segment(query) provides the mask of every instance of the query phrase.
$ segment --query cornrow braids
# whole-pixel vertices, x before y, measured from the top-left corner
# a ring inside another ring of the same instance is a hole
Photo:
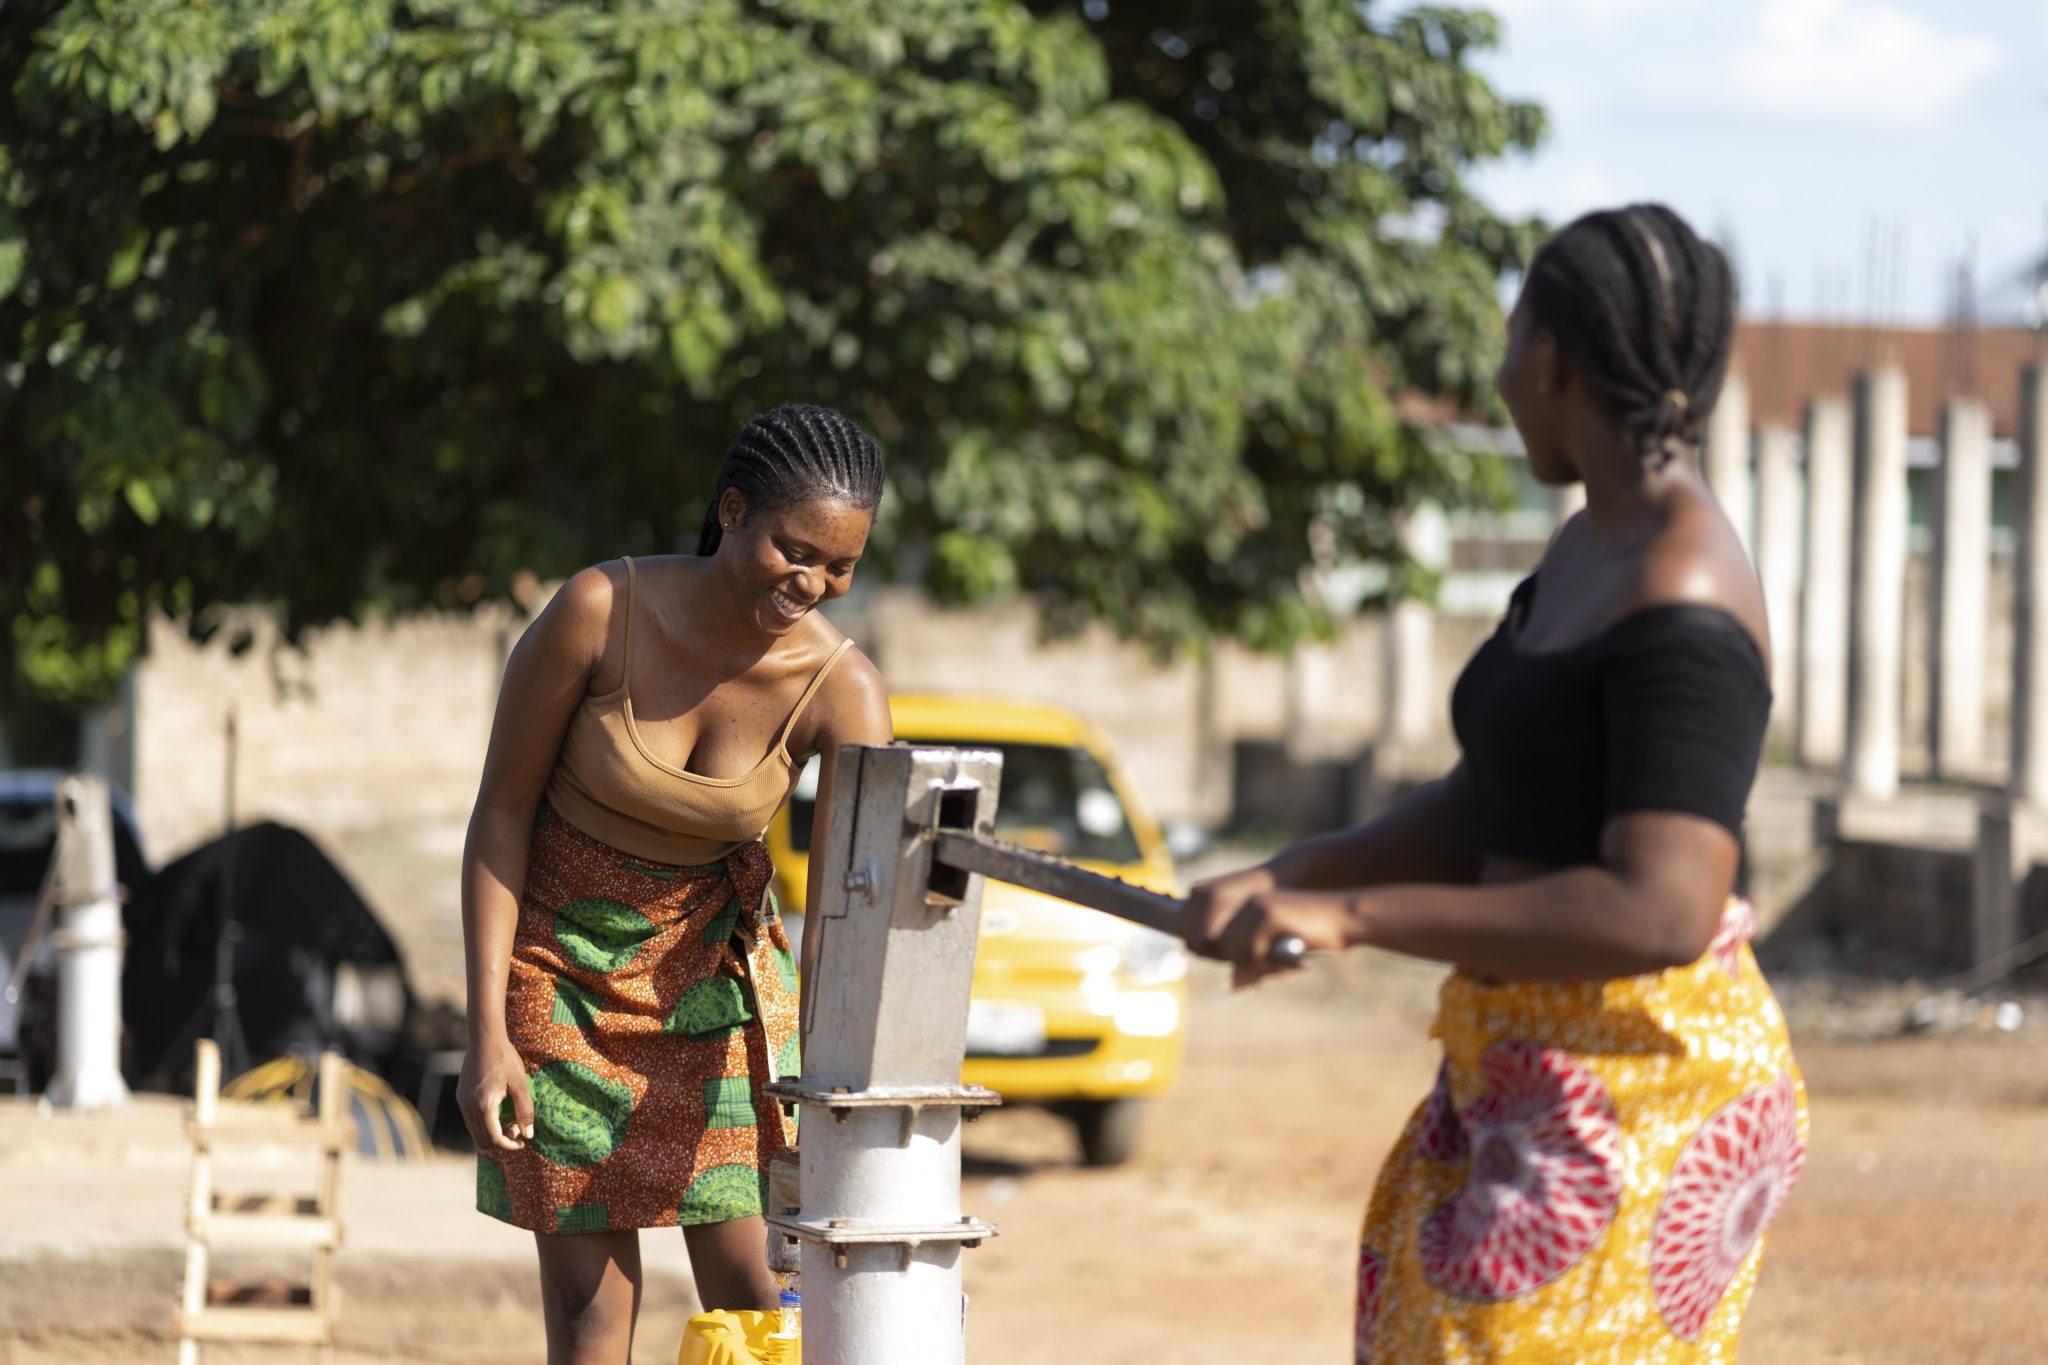
[[[1719,249],[1699,237],[1678,214],[1661,205],[1636,205],[1584,215],[1547,242],[1532,262],[1524,292],[1534,323],[1550,329],[1588,377],[1595,392],[1649,458],[1668,460],[1684,446],[1698,444],[1725,377],[1736,318],[1736,292],[1727,259]]]
[[[749,509],[780,507],[815,499],[834,499],[871,511],[880,503],[885,469],[878,446],[856,422],[832,408],[791,402],[752,417],[728,451],[702,526],[697,554],[707,556],[715,553],[723,536],[718,506],[726,489],[736,488],[745,496]]]

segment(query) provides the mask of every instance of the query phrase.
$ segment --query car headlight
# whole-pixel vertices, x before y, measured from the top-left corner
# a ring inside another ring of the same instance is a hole
[[[1179,1029],[1181,1020],[1180,999],[1176,993],[1162,991],[1124,992],[1119,998],[1114,1016],[1118,1031],[1131,1037],[1150,1038],[1170,1037]]]
[[[1124,960],[1123,950],[1116,944],[1097,944],[1089,948],[1082,954],[1081,964],[1084,975],[1090,977],[1107,976],[1116,972]]]
[[[1184,979],[1188,970],[1188,958],[1180,940],[1164,933],[1148,929],[1133,930],[1120,945],[1122,975],[1132,984],[1147,986],[1165,985]]]

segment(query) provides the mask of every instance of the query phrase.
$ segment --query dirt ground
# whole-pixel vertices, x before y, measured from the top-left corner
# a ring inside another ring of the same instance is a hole
[[[1158,1101],[1141,1157],[1114,1173],[1078,1169],[1065,1128],[1043,1112],[998,1112],[969,1128],[965,1209],[998,1222],[1002,1234],[967,1259],[972,1359],[999,1365],[1347,1360],[1355,1230],[1379,1157],[1432,1077],[1436,1058],[1424,1036],[1437,974],[1414,964],[1363,956],[1236,996],[1205,970],[1198,978],[1189,1070],[1179,1090]],[[1814,1142],[1805,1174],[1775,1228],[1742,1353],[1745,1364],[2037,1362],[2048,1358],[2048,1237],[2048,1008],[2031,1001],[2019,1032],[1962,1025],[1916,1036],[1872,1037],[1900,1014],[1881,993],[1793,987],[1786,994],[1813,1099]],[[185,1159],[176,1104],[159,1098],[117,1118],[38,1116],[28,1104],[0,1101],[0,1361],[12,1365],[82,1365],[170,1358]],[[345,1178],[343,1361],[541,1362],[530,1248],[522,1236],[470,1213],[470,1165],[453,1156],[403,1167],[356,1163]],[[671,1362],[691,1300],[679,1236],[648,1235],[649,1281],[637,1362]],[[214,1352],[215,1361],[293,1361],[294,1351]]]
[[[1005,1234],[969,1266],[975,1358],[1022,1364],[1061,1361],[1251,1362],[1347,1359],[1356,1230],[1380,1157],[1433,1077],[1437,1056],[1425,1039],[1436,974],[1382,957],[1247,995],[1204,998],[1187,1082],[1160,1106],[1154,1140],[1134,1170],[1103,1176],[1060,1166],[1059,1133],[1023,1114],[976,1136],[983,1166],[1016,1159],[1022,1172],[979,1181],[971,1206],[1002,1222]],[[2038,1362],[2048,1358],[2048,1325],[2040,1311],[2048,1275],[2048,1161],[2048,1057],[2032,1024],[2013,1034],[1972,1028],[1935,1037],[1857,1038],[1866,1021],[1788,992],[1813,1105],[1814,1143],[1802,1180],[1774,1228],[1741,1357],[1746,1364]]]

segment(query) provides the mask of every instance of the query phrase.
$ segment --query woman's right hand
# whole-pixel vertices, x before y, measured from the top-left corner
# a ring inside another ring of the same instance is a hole
[[[482,1043],[473,1040],[466,1054],[458,1082],[458,1095],[462,1118],[479,1152],[520,1150],[534,1136],[534,1110],[523,1060],[503,1032]],[[513,1124],[508,1132],[500,1122],[501,1103],[509,1098],[513,1106]]]
[[[1201,956],[1217,957],[1222,955],[1221,940],[1224,931],[1244,905],[1253,898],[1276,889],[1277,880],[1270,866],[1264,864],[1224,875],[1196,885],[1188,895],[1181,925],[1181,935],[1192,951]]]

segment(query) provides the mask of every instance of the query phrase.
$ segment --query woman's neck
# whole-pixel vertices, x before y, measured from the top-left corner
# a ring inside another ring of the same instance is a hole
[[[672,602],[693,645],[714,657],[744,669],[767,655],[782,637],[764,630],[744,613],[717,569],[715,556],[689,559],[681,591]]]
[[[1588,535],[1593,544],[1601,550],[1624,550],[1642,544],[1665,524],[1670,496],[1682,486],[1699,479],[1698,456],[1689,449],[1663,461],[1643,456],[1636,445],[1619,430],[1610,428],[1582,447]]]

